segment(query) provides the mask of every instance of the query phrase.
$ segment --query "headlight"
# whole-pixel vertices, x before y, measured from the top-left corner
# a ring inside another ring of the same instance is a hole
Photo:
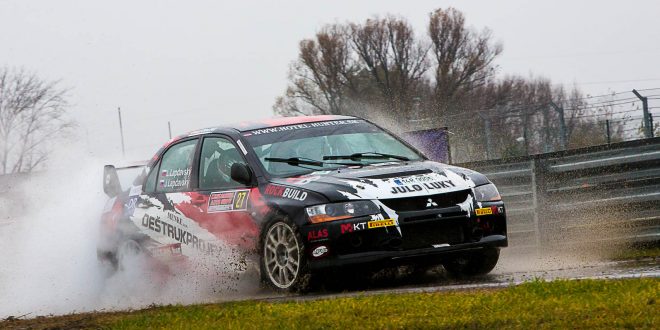
[[[353,201],[349,202],[337,203],[319,205],[308,207],[306,209],[307,215],[312,223],[318,223],[345,219],[370,215],[380,213],[380,209],[376,204],[371,201]]]
[[[479,186],[474,189],[475,193],[477,202],[489,201],[498,201],[502,199],[497,189],[494,184],[490,183],[485,185]]]

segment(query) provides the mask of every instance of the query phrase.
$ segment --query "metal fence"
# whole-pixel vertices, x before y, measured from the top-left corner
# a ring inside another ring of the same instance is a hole
[[[510,159],[465,163],[457,165],[480,171],[489,177],[498,187],[507,207],[510,246],[523,248],[567,245],[588,242],[644,242],[660,240],[660,137],[641,140]]]

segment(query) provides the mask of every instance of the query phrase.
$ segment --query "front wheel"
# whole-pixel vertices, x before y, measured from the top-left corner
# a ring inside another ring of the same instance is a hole
[[[297,227],[287,219],[286,218],[273,221],[262,234],[261,265],[261,271],[262,277],[265,281],[276,289],[284,291],[303,291],[308,287],[309,283],[310,275],[307,269],[306,260],[301,236],[297,232]]]
[[[489,273],[494,268],[498,261],[499,257],[499,248],[486,248],[484,249],[472,252],[452,258],[443,262],[444,268],[452,275],[460,277],[463,276],[468,276],[483,275]]]

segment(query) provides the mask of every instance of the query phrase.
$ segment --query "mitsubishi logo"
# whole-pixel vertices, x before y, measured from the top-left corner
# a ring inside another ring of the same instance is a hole
[[[434,202],[430,197],[427,201],[426,208],[436,207],[439,205],[435,202]]]

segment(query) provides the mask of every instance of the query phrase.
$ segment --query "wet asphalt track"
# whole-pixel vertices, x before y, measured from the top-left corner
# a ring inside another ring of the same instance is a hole
[[[508,261],[505,257],[495,270],[487,275],[478,277],[459,279],[451,277],[440,267],[429,271],[422,275],[410,276],[396,276],[364,281],[357,283],[336,284],[331,287],[322,287],[317,291],[311,293],[290,295],[277,294],[267,290],[263,290],[248,300],[283,301],[299,301],[348,297],[366,295],[411,293],[503,288],[538,279],[548,281],[564,279],[568,280],[587,279],[615,279],[660,277],[660,258],[647,258],[638,260],[589,262],[581,261],[564,262],[562,257],[525,258],[520,264],[520,260],[510,260],[516,257],[510,256]]]

